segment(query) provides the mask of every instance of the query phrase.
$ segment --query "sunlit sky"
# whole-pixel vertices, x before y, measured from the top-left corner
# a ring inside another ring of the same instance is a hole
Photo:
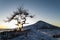
[[[16,22],[13,21],[9,23],[4,23],[3,20],[7,18],[5,17],[10,17],[12,15],[10,14],[14,14],[12,13],[18,9],[16,8],[20,8],[18,7],[23,6],[31,15],[35,15],[36,16],[32,19],[28,19],[27,22],[31,23],[29,24],[37,22],[38,20],[42,20],[51,24],[58,26],[60,26],[60,0],[0,0],[0,27],[1,29],[3,25],[4,26],[7,28],[11,27],[9,28],[14,28],[12,26],[13,24],[15,28],[15,24],[14,23]],[[8,25],[9,27],[7,27]]]

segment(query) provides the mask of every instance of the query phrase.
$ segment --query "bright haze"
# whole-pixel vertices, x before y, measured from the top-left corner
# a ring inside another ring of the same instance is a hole
[[[19,8],[21,6],[27,10],[30,14],[31,15],[35,15],[34,18],[30,19],[32,18],[28,18],[27,21],[27,23],[32,24],[33,24],[38,21],[41,20],[42,20],[49,23],[60,27],[60,0],[0,0],[0,29],[5,28],[14,28],[18,27],[14,24],[16,24],[16,21],[14,20],[10,21],[12,22],[6,23],[2,20],[5,20],[7,16],[8,17],[12,17],[11,16],[15,10],[16,12],[18,7]]]

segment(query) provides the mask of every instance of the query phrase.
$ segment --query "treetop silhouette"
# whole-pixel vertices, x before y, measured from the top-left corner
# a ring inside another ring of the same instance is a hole
[[[22,27],[23,29],[23,24],[26,24],[27,17],[33,18],[35,16],[29,15],[29,14],[26,10],[21,7],[17,9],[19,10],[15,12],[14,13],[10,18],[7,18],[9,19],[4,22],[9,22],[14,19],[15,20],[17,20],[17,24],[15,24],[19,27],[17,28],[21,30]]]

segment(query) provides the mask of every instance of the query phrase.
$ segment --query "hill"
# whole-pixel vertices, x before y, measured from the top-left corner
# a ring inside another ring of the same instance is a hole
[[[12,31],[5,31],[0,33],[0,40],[58,40],[59,38],[57,38],[59,34],[60,35],[60,28],[58,28],[57,26],[55,26],[43,21],[38,21],[37,23],[27,26],[22,29],[24,31],[20,31],[20,30],[16,31],[16,29],[14,29]],[[56,36],[57,35],[57,37]],[[60,37],[60,36],[59,36]]]

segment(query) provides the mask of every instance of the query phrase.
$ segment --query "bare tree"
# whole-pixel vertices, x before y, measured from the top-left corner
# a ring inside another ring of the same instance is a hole
[[[17,20],[17,24],[15,25],[17,25],[19,30],[21,30],[23,28],[23,24],[27,23],[26,22],[27,17],[33,18],[35,16],[29,15],[29,14],[26,10],[21,7],[17,10],[19,11],[14,12],[14,14],[9,18],[8,19],[6,22],[9,22],[14,19]],[[17,17],[16,18],[16,16],[17,16]]]

